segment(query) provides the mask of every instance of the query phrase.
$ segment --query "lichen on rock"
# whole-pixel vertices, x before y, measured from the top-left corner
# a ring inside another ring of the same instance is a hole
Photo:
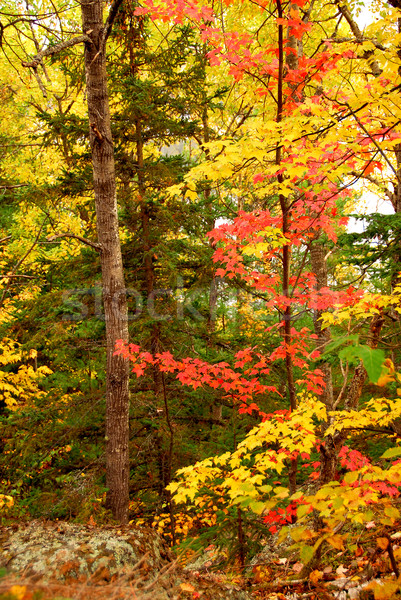
[[[158,572],[171,557],[158,536],[152,530],[140,529],[97,528],[66,523],[46,523],[35,521],[16,527],[2,527],[0,537],[2,544],[0,555],[0,566],[6,567],[9,571],[41,576],[41,577],[63,581],[69,578],[84,579],[97,576],[102,571],[104,579],[109,579],[116,574],[126,574],[135,569],[146,572],[152,570]]]
[[[92,589],[96,586],[116,585],[127,592],[127,597],[142,600],[172,600],[187,598],[186,589],[200,590],[202,600],[248,600],[248,595],[234,586],[214,581],[207,577],[184,572],[156,532],[152,529],[128,527],[104,527],[86,526],[61,522],[49,522],[33,521],[29,523],[0,527],[0,567],[6,568],[10,576],[28,580],[30,586],[34,583],[38,588],[58,582],[62,585],[70,585],[71,591],[67,597],[73,598],[72,591],[74,586],[82,584]]]

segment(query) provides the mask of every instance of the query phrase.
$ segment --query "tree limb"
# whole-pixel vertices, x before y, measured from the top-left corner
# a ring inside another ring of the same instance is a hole
[[[384,45],[371,38],[365,37],[358,38],[338,37],[335,36],[321,40],[324,42],[337,43],[348,43],[346,42],[361,43],[367,41],[371,42],[376,48],[380,50],[385,51],[386,49]]]
[[[7,190],[14,189],[22,187],[26,187],[30,184],[15,184],[13,185],[0,185],[0,189],[3,190]]]
[[[10,286],[12,277],[15,275],[18,269],[29,255],[35,246],[38,242],[41,233],[46,222],[48,217],[46,216],[40,227],[36,236],[32,244],[26,252],[22,257],[16,264],[12,270],[8,276],[7,274],[8,281],[4,289],[0,299],[0,307],[2,307]]]
[[[30,62],[22,62],[23,67],[29,67],[34,69],[38,67],[41,63],[43,58],[47,57],[60,52],[75,45],[82,43],[92,43],[92,42],[89,36],[85,34],[81,35],[73,38],[46,48],[38,53]]]
[[[92,241],[80,236],[72,234],[64,233],[62,234],[57,234],[47,238],[46,242],[52,242],[58,240],[56,239],[65,238],[70,238],[75,239],[93,248],[99,252],[102,248],[100,244],[96,242],[92,242]]]
[[[341,0],[335,0],[335,4],[336,4],[339,10],[348,23],[351,30],[355,37],[357,42],[361,43],[364,39],[363,35],[357,23],[353,18],[351,13],[346,5],[342,4]],[[366,59],[371,69],[372,74],[376,77],[381,75],[382,71],[377,61],[372,57],[374,51],[368,50],[370,51],[364,51],[363,58]]]
[[[0,274],[0,278],[4,279],[15,278],[36,279],[39,276],[32,276],[21,274]]]
[[[116,17],[119,8],[124,0],[113,0],[109,13],[104,26],[102,38],[102,44],[101,44],[103,51],[107,40],[111,32],[112,26]]]
[[[350,175],[354,176],[359,178],[357,179],[364,179],[368,181],[376,186],[382,190],[387,197],[395,208],[395,202],[394,193],[390,191],[387,187],[375,178],[368,174],[363,173],[359,173],[356,171],[350,171]]]

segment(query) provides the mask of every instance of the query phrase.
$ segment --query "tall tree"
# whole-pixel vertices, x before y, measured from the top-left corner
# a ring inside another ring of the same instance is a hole
[[[120,1],[115,2],[111,7],[107,21],[103,21],[103,5],[101,0],[81,2],[81,11],[83,34],[41,50],[31,61],[23,63],[36,73],[44,58],[65,50],[74,45],[85,43],[85,68],[87,108],[89,121],[98,243],[86,242],[100,253],[106,336],[107,363],[106,368],[106,467],[107,503],[115,519],[125,524],[128,519],[129,481],[129,391],[128,387],[129,369],[125,361],[114,355],[115,344],[118,339],[128,340],[128,313],[119,232],[114,155],[107,84],[106,57],[106,44]]]
[[[87,99],[92,157],[97,226],[102,275],[103,297],[106,328],[107,355],[106,400],[106,484],[108,488],[108,504],[117,520],[123,523],[128,521],[129,481],[129,393],[128,384],[129,370],[126,362],[114,354],[115,344],[118,339],[128,340],[128,313],[118,223],[114,154],[110,120],[110,113],[107,86],[106,61],[106,42],[116,6],[112,7],[109,20],[105,27],[103,21],[103,5],[101,0],[83,0],[81,4],[83,32],[91,38],[85,44],[85,71],[87,86]]]

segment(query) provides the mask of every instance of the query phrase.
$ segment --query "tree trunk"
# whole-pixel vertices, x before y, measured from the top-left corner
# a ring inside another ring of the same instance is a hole
[[[325,437],[324,444],[321,445],[321,467],[319,484],[323,485],[328,482],[334,480],[337,472],[338,452],[338,447],[337,440],[334,436],[330,435]],[[322,288],[327,286],[327,265],[325,255],[325,249],[321,241],[319,241],[319,233],[317,233],[316,238],[311,248],[311,264],[312,270],[316,277],[316,290],[318,291]],[[323,373],[323,378],[325,383],[325,387],[319,398],[325,405],[328,413],[334,410],[334,405],[331,364],[325,361],[319,364],[319,368]],[[322,310],[314,310],[314,329],[317,337],[316,344],[319,351],[323,353],[326,345],[330,342],[331,337],[329,328],[322,329],[321,322]],[[333,418],[331,417],[323,426],[323,431],[332,424]]]
[[[359,400],[362,394],[363,386],[367,378],[367,372],[362,362],[356,367],[356,368],[352,379],[347,390],[344,406],[345,410],[359,410]],[[375,315],[372,319],[370,326],[369,338],[368,339],[367,344],[371,349],[376,349],[380,340],[381,330],[384,323],[384,317],[381,315]]]
[[[91,43],[85,43],[85,66],[88,113],[89,117],[98,240],[101,246],[100,250],[106,334],[107,360],[106,373],[106,467],[107,503],[115,519],[122,523],[126,523],[128,519],[129,483],[129,391],[128,387],[129,369],[127,361],[121,357],[113,356],[116,340],[121,339],[128,342],[128,316],[118,223],[114,158],[110,121],[105,53],[103,41],[103,17],[101,0],[83,0],[81,4],[83,32],[90,37]]]

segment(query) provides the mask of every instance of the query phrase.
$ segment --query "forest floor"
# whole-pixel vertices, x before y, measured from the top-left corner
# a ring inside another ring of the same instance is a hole
[[[217,553],[204,551],[201,557],[204,561],[201,569],[183,568],[152,530],[124,529],[113,527],[95,527],[56,522],[34,521],[10,526],[0,526],[0,600],[256,600],[367,600],[380,598],[390,600],[398,598],[397,567],[391,559],[391,553],[397,553],[401,534],[396,527],[388,538],[390,546],[385,546],[383,537],[373,528],[364,531],[356,550],[339,550],[324,557],[320,564],[305,576],[302,563],[293,556],[280,557],[278,552],[268,550],[252,561],[243,575],[238,568],[221,567],[221,562],[208,559]]]

